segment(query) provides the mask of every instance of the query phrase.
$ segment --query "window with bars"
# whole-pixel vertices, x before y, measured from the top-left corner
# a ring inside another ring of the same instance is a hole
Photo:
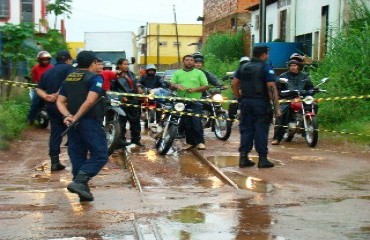
[[[281,8],[287,6],[291,4],[291,0],[279,0],[278,3],[278,8]]]
[[[0,21],[4,21],[9,19],[10,15],[10,0],[0,0]]]
[[[33,0],[22,0],[21,3],[21,21],[24,22],[31,22],[31,24],[34,20],[33,17]]]

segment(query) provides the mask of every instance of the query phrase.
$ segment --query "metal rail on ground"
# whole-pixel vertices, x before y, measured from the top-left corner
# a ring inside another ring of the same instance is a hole
[[[232,186],[237,189],[239,189],[239,188],[236,183],[235,183],[227,176],[216,166],[202,155],[196,150],[197,149],[192,148],[191,151],[196,157],[206,164],[214,171],[225,181]]]

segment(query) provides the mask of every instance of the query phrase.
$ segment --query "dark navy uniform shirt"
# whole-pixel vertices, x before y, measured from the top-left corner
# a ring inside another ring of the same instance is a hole
[[[57,63],[53,68],[45,72],[42,76],[37,88],[44,90],[47,94],[50,94],[57,93],[60,89],[64,80],[66,79],[69,74],[75,71],[75,68],[71,65],[64,63]]]
[[[102,95],[104,91],[102,87],[103,83],[103,79],[101,75],[94,75],[96,76],[92,77],[89,83],[88,89],[93,92],[98,93],[96,94]],[[59,93],[61,95],[67,97],[67,93],[65,89],[63,84]]]
[[[276,76],[274,70],[272,66],[266,63],[262,70],[263,72],[263,80],[265,80],[267,82],[275,82],[276,80]],[[240,80],[241,79],[241,75],[240,70],[242,68],[237,68],[239,69],[235,72],[234,77]]]

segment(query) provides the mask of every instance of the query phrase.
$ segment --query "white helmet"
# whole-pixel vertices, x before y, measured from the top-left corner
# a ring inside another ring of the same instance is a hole
[[[157,71],[155,70],[157,70],[154,64],[148,64],[146,67],[146,71],[151,70]]]
[[[242,64],[240,63],[245,63],[250,61],[250,58],[246,56],[244,56],[240,58],[239,63]]]

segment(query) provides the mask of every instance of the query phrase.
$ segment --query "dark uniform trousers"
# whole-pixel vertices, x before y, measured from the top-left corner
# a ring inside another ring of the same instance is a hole
[[[248,99],[244,98],[241,102],[241,118],[239,128],[240,128],[241,140],[239,151],[249,153],[252,149],[254,144],[256,150],[260,157],[263,156],[267,156],[268,150],[267,146],[269,129],[270,124],[272,115],[271,108],[269,101],[265,99]]]
[[[186,143],[194,146],[200,143],[204,143],[204,131],[200,117],[190,116],[183,116],[181,120],[182,122],[182,126],[184,127],[186,139]],[[191,103],[186,106],[187,109],[191,109],[192,113],[197,114],[201,114],[202,112],[202,104],[200,103]]]
[[[47,107],[46,110],[50,119],[50,123],[51,131],[49,141],[49,156],[58,156],[60,153],[60,146],[62,141],[62,137],[61,134],[65,131],[67,127],[66,126],[63,122],[63,117],[62,115],[57,108],[56,104],[54,103],[47,103]]]
[[[68,133],[68,153],[70,157],[72,165],[72,173],[75,177],[79,171],[83,171],[90,177],[94,177],[103,167],[107,162],[108,151],[107,147],[106,136],[103,128],[102,121],[92,118],[86,118],[82,117],[79,123],[72,129]],[[87,158],[89,151],[89,159]]]

